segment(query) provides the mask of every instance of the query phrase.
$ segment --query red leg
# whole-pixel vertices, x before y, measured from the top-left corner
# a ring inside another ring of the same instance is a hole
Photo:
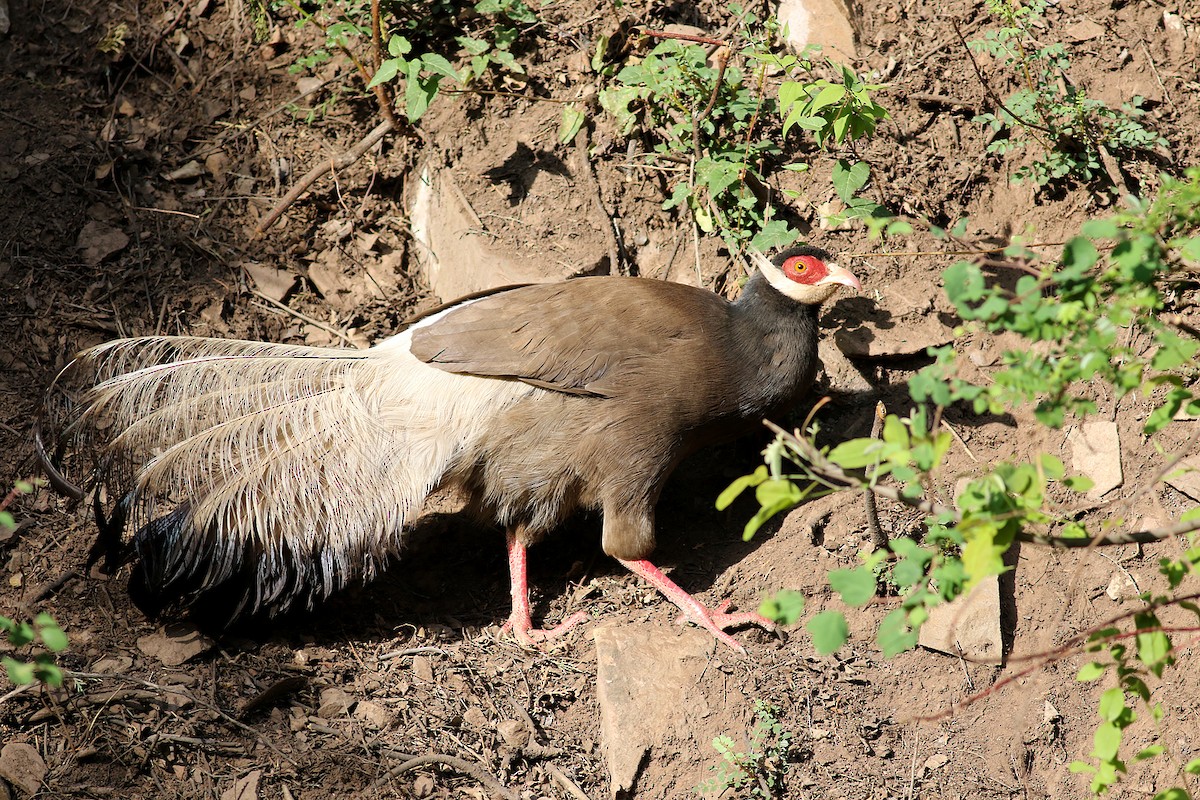
[[[552,629],[536,629],[532,627],[531,612],[528,594],[527,571],[527,553],[525,545],[510,531],[507,535],[507,543],[511,586],[512,612],[501,630],[510,630],[519,643],[528,646],[534,646],[536,642],[550,640],[565,633],[588,618],[587,612],[577,612]]]
[[[707,608],[695,598],[677,585],[648,560],[629,561],[618,559],[628,569],[648,582],[683,612],[683,617],[697,625],[706,629],[716,638],[741,654],[745,654],[746,650],[723,629],[750,624],[759,625],[769,630],[775,630],[775,624],[758,614],[750,612],[732,614],[724,613],[731,601],[725,601],[713,609]]]

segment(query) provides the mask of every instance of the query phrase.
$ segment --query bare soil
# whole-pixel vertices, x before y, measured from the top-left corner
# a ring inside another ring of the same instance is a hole
[[[663,183],[654,172],[628,168],[625,147],[602,117],[591,134],[593,182],[574,147],[557,142],[559,103],[523,101],[517,94],[575,100],[590,88],[590,42],[623,26],[683,23],[718,32],[729,20],[717,4],[556,2],[543,8],[539,48],[518,53],[531,70],[528,85],[497,81],[494,94],[441,95],[414,135],[394,134],[355,163],[321,180],[263,236],[254,227],[302,173],[350,148],[380,121],[376,107],[338,59],[314,75],[327,82],[312,95],[289,66],[314,40],[283,12],[271,21],[282,42],[255,44],[247,4],[214,0],[145,4],[15,0],[0,51],[0,370],[3,486],[33,473],[31,432],[45,386],[77,350],[121,335],[177,333],[325,344],[371,342],[390,334],[413,312],[437,302],[418,273],[407,217],[424,166],[448,167],[496,246],[573,274],[607,268],[612,240],[595,200],[614,218],[640,274],[696,281],[697,250],[704,285],[734,292],[733,264],[715,238],[693,243],[690,222],[662,209]],[[81,574],[95,529],[88,513],[43,490],[13,504],[20,528],[1,539],[0,613],[51,612],[72,639],[62,664],[85,675],[67,691],[24,691],[0,701],[2,742],[33,744],[48,768],[37,797],[225,798],[490,797],[494,791],[464,769],[434,765],[393,773],[410,755],[446,754],[477,765],[521,798],[608,797],[610,788],[601,741],[593,625],[646,626],[675,637],[673,609],[599,551],[598,519],[580,518],[532,553],[535,613],[551,621],[585,608],[593,620],[548,652],[525,651],[498,632],[510,600],[501,535],[448,515],[428,519],[384,579],[335,597],[315,611],[224,632],[211,645],[142,615],[127,597],[121,575]],[[1000,586],[1007,654],[1001,666],[973,664],[921,649],[884,661],[871,634],[892,600],[851,612],[852,642],[836,657],[817,657],[802,629],[780,640],[754,630],[737,633],[750,657],[715,649],[690,694],[704,710],[645,759],[636,797],[688,797],[718,759],[709,741],[722,732],[744,744],[753,720],[751,700],[774,702],[793,737],[780,798],[988,798],[1085,796],[1087,781],[1066,766],[1090,753],[1100,687],[1074,681],[1081,656],[1029,671],[1030,658],[1126,608],[1106,592],[1115,577],[1142,590],[1162,587],[1156,559],[1178,549],[1167,543],[1073,554],[1022,546]],[[968,236],[1060,241],[1113,202],[1082,187],[1050,195],[1009,181],[1019,163],[986,155],[986,133],[971,117],[992,103],[962,43],[994,24],[981,1],[864,0],[857,6],[861,70],[882,76],[891,117],[858,153],[873,165],[872,197],[892,208],[946,225],[969,216]],[[815,209],[833,198],[827,158],[790,139],[794,157],[814,159],[810,174],[787,174],[776,188],[798,192],[793,211],[814,224],[810,237],[861,276],[868,293],[829,305],[823,321],[827,340],[848,336],[888,354],[829,368],[820,388],[835,397],[821,417],[837,435],[866,435],[875,398],[906,412],[905,378],[927,361],[903,343],[946,334],[954,320],[939,287],[946,245],[919,234],[887,256],[861,229],[822,230]],[[762,440],[699,456],[680,470],[661,506],[659,560],[686,589],[748,609],[782,586],[804,590],[813,610],[838,606],[822,579],[828,569],[853,566],[867,537],[863,510],[846,500],[815,528],[805,507],[747,544],[739,536],[750,505],[716,513],[711,501],[731,479],[754,468]],[[1146,96],[1149,124],[1171,141],[1171,152],[1123,165],[1131,187],[1146,193],[1200,155],[1200,15],[1188,1],[1063,0],[1049,9],[1045,39],[1072,45],[1074,82],[1112,104]],[[1166,523],[1196,502],[1171,488],[1141,491],[1163,462],[1140,432],[1149,401],[1099,395],[1099,409],[1121,432],[1124,481],[1097,514]],[[960,440],[946,474],[954,477],[1046,449],[1070,460],[1069,431],[1047,432],[1020,415],[985,419],[954,412],[947,418]],[[1160,737],[1176,758],[1134,766],[1115,796],[1145,797],[1180,780],[1174,769],[1197,755],[1197,672],[1183,667],[1152,687],[1169,715]],[[975,334],[958,342],[986,380],[1005,342]],[[1168,452],[1194,446],[1196,421],[1183,421],[1161,439]],[[883,507],[884,527],[896,536],[918,527],[910,512]],[[980,58],[981,75],[1001,94],[1014,89],[998,66]],[[872,383],[873,392],[848,392],[854,368]],[[285,292],[264,289],[268,269],[280,270]],[[1129,738],[1146,742],[1152,726],[1141,720]]]

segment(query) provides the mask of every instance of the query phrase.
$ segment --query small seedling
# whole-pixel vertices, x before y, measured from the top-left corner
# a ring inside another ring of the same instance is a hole
[[[1106,158],[1114,165],[1167,142],[1142,124],[1144,98],[1135,96],[1117,111],[1094,99],[1069,80],[1069,54],[1063,43],[1040,45],[1032,30],[1041,24],[1049,0],[988,0],[988,9],[1001,20],[1002,27],[969,44],[974,51],[987,53],[1012,70],[1021,87],[1004,101],[996,111],[978,115],[974,120],[989,126],[994,136],[986,150],[1002,156],[1026,149],[1032,139],[1042,150],[1039,156],[1013,173],[1017,181],[1031,180],[1039,186],[1059,186],[1071,180],[1086,184],[1110,184],[1114,176]]]
[[[761,700],[755,700],[756,721],[745,751],[739,751],[733,738],[727,735],[716,736],[712,743],[722,760],[709,769],[713,776],[696,788],[698,794],[727,796],[726,792],[732,791],[736,797],[764,800],[783,796],[784,782],[789,764],[788,756],[792,734],[778,719],[779,709]]]

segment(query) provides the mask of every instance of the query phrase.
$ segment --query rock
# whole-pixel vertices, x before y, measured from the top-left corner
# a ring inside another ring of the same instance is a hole
[[[1137,583],[1133,576],[1125,571],[1114,574],[1105,590],[1106,595],[1115,602],[1136,598],[1140,593]]]
[[[91,672],[102,674],[121,674],[126,672],[133,666],[133,659],[124,655],[110,656],[101,659],[92,664],[90,668]]]
[[[320,692],[317,714],[319,718],[328,720],[343,717],[355,701],[349,694],[339,687],[327,687]]]
[[[255,800],[259,797],[258,784],[262,776],[262,770],[253,770],[245,776],[234,781],[233,785],[221,794],[220,800]]]
[[[1090,19],[1085,18],[1068,26],[1063,31],[1064,40],[1072,42],[1081,42],[1088,41],[1102,37],[1107,30],[1102,25]]]
[[[822,338],[818,344],[818,356],[832,392],[856,395],[873,393],[875,389],[865,374],[836,347],[826,340]]]
[[[927,348],[941,346],[953,340],[953,331],[935,315],[927,315],[917,318],[910,318],[891,323],[876,325],[868,321],[857,327],[838,330],[833,336],[839,350],[851,358],[892,358],[924,353]]]
[[[36,748],[29,744],[21,742],[11,742],[0,749],[0,777],[22,791],[31,795],[37,793],[41,786],[47,771],[46,765]]]
[[[1177,468],[1165,477],[1166,483],[1194,500],[1200,501],[1200,458],[1193,457],[1182,459]]]
[[[414,676],[424,682],[432,683],[434,679],[434,675],[432,663],[428,657],[419,655],[413,658],[411,669]]]
[[[667,747],[669,753],[678,750],[673,731],[693,716],[707,714],[707,702],[698,685],[701,677],[710,662],[715,642],[709,634],[695,629],[683,629],[675,636],[654,625],[619,624],[598,627],[593,634],[597,649],[597,691],[600,716],[601,747],[608,767],[612,797],[627,792],[633,787],[648,751],[656,747]]]
[[[526,247],[511,250],[498,243],[474,209],[450,168],[435,170],[427,166],[421,173],[410,214],[411,233],[417,244],[415,254],[432,290],[440,298],[447,301],[480,291],[510,284],[548,282],[594,271],[600,264],[600,256],[594,253],[568,251],[568,257],[531,257],[531,251],[541,243],[526,242]],[[570,248],[574,243],[572,237],[557,237],[556,244]],[[562,207],[555,212],[566,215],[583,213]]]
[[[276,301],[282,301],[295,285],[297,280],[297,275],[288,271],[261,264],[250,262],[243,262],[241,265],[260,293]]]
[[[360,701],[354,708],[353,717],[376,729],[384,729],[391,723],[391,715],[385,707],[377,703],[369,701]]]
[[[811,44],[823,45],[822,53],[838,61],[848,61],[857,57],[855,30],[849,10],[843,0],[781,0],[777,14],[779,25],[785,36],[788,47],[798,54]]]
[[[1061,714],[1051,702],[1047,700],[1044,705],[1043,714],[1043,719],[1046,724],[1053,724],[1062,719]]]
[[[213,640],[202,634],[193,624],[180,622],[167,625],[150,635],[138,638],[137,645],[144,654],[157,658],[164,666],[177,666],[196,656],[209,650],[214,644]]]
[[[993,575],[983,580],[969,592],[949,603],[935,607],[920,631],[919,644],[926,648],[954,655],[961,655],[974,661],[993,664],[1000,663],[1003,653],[1000,623],[1000,609],[998,579]]]
[[[1091,477],[1095,485],[1086,495],[1093,500],[1099,500],[1103,495],[1122,484],[1121,450],[1118,430],[1115,422],[1105,421],[1087,422],[1072,431],[1067,437],[1072,447],[1072,463],[1075,471]]]
[[[521,750],[529,744],[531,737],[531,733],[526,724],[518,720],[506,719],[498,722],[496,728],[504,745],[517,750]]]

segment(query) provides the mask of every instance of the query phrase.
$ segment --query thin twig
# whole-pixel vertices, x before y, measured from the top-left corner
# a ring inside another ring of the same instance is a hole
[[[372,784],[372,789],[377,789],[393,778],[405,772],[424,765],[440,764],[470,776],[508,800],[519,800],[518,794],[506,787],[479,765],[451,755],[436,753],[433,753],[412,758],[388,770],[386,774]]]
[[[560,786],[565,791],[575,800],[590,800],[580,787],[555,764],[547,762],[543,764],[543,767]]]
[[[610,214],[603,201],[599,184],[593,169],[589,154],[590,144],[590,133],[586,118],[590,117],[595,108],[598,96],[594,90],[583,99],[581,113],[585,114],[585,120],[581,125],[574,138],[574,146],[579,164],[579,170],[587,184],[597,211],[609,223],[603,227],[607,241],[610,261],[609,270],[612,275],[628,274],[628,270],[619,228],[614,216]]]
[[[871,541],[876,550],[885,550],[889,548],[889,537],[883,531],[879,523],[876,495],[867,487],[864,494],[867,523]],[[878,439],[881,433],[886,412],[883,402],[879,401],[876,405],[870,438]]]
[[[382,31],[380,9],[380,0],[372,0],[371,6],[372,24],[372,48],[374,60],[373,72],[377,74],[382,62]],[[385,82],[380,82],[373,87],[384,118],[395,128],[399,127],[394,111],[393,102]]]
[[[225,722],[248,734],[258,740],[276,755],[294,767],[300,766],[296,760],[281,750],[254,728],[238,720],[225,712],[215,704],[185,690],[181,687],[172,687],[169,692],[184,697],[197,705],[218,716]],[[64,670],[64,677],[69,678],[122,681],[152,689],[160,696],[166,694],[168,690],[159,684],[122,674],[107,674],[71,671]]]
[[[1027,128],[1054,135],[1054,131],[1046,126],[1027,120],[1011,111],[993,90],[983,75],[957,22],[951,19],[952,26],[966,53],[981,85],[989,96],[998,106],[1015,120]],[[1052,149],[1049,144],[1039,137],[1035,136],[1046,149]]]
[[[358,349],[356,344],[344,333],[332,327],[298,311],[254,289],[248,290],[257,297],[269,303],[280,310],[306,323],[310,324],[338,337],[351,346]]]
[[[350,150],[338,156],[322,162],[313,168],[297,182],[260,222],[256,228],[256,235],[261,235],[276,222],[281,215],[316,181],[328,173],[348,166],[359,159],[396,126],[390,121],[386,120],[378,125]]]
[[[644,29],[640,29],[640,34],[654,38],[673,39],[682,40],[717,46],[722,46],[727,43],[720,39],[676,32],[654,31]]]

